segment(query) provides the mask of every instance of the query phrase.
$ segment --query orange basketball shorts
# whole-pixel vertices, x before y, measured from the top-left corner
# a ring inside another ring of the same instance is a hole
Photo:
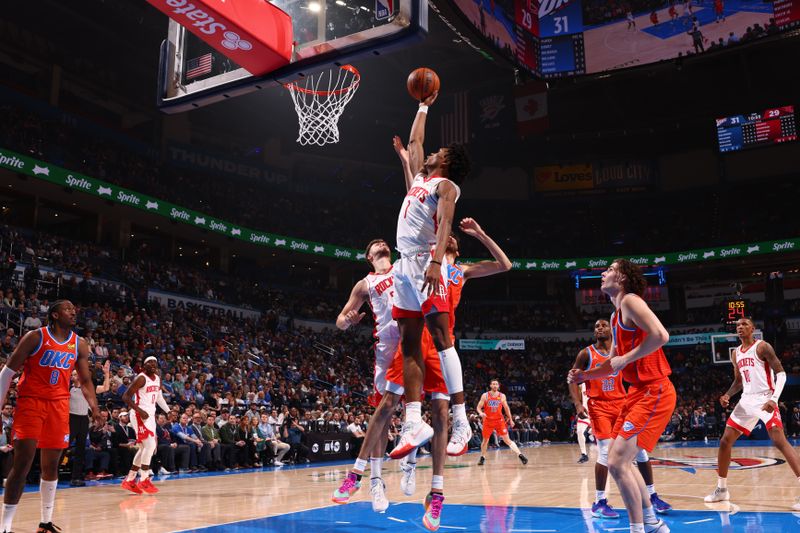
[[[441,395],[447,395],[448,393],[441,369],[441,365],[438,353],[430,335],[425,328],[422,338],[422,348],[425,374],[423,388],[425,393],[437,394],[437,399],[444,399]],[[393,392],[404,387],[403,374],[403,356],[402,349],[398,348],[397,352],[389,368],[386,373],[387,390]]]
[[[38,441],[37,448],[52,449],[64,449],[68,447],[70,434],[69,421],[69,398],[54,400],[47,400],[31,397],[22,397],[18,399],[14,414],[13,431],[14,440],[32,439]]]
[[[606,401],[589,398],[588,405],[589,417],[595,437],[600,440],[609,439],[614,435],[614,428],[617,420],[625,404],[625,399]]]
[[[615,424],[613,437],[620,436],[626,439],[637,437],[637,443],[639,447],[649,452],[653,450],[671,418],[676,404],[676,392],[674,386],[667,377],[653,382],[639,385],[630,385],[624,406]]]
[[[486,418],[483,423],[482,432],[482,436],[484,440],[488,439],[492,434],[496,430],[498,437],[503,437],[507,435],[508,431],[506,423],[503,419],[492,419]]]

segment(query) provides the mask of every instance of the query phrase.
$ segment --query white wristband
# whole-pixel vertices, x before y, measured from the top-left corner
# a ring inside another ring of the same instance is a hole
[[[427,114],[429,106],[425,105],[420,105],[418,109],[418,113],[423,113]]]
[[[12,381],[16,374],[16,371],[12,370],[8,366],[4,366],[0,372],[0,402],[4,403],[9,389]]]
[[[773,401],[777,404],[786,382],[787,376],[785,372],[780,372],[776,374],[774,390],[771,399]]]

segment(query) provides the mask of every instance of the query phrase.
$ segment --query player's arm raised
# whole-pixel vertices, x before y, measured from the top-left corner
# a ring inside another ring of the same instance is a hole
[[[766,362],[768,367],[775,371],[775,381],[773,393],[771,397],[764,405],[762,409],[768,412],[772,412],[778,408],[778,403],[782,392],[786,383],[787,377],[786,373],[772,346],[769,343],[761,341],[757,347],[756,352],[757,356],[762,360]]]
[[[485,406],[486,397],[486,393],[483,393],[476,408],[477,414],[481,417],[485,417],[485,413],[483,410],[484,404]]]
[[[441,265],[446,251],[447,243],[451,233],[456,201],[458,194],[455,185],[448,181],[441,181],[437,187],[437,194],[439,198],[436,217],[438,222],[438,227],[436,237],[435,253],[425,273],[425,280],[421,289],[422,293],[429,295],[438,291],[440,285],[441,271]]]
[[[14,377],[23,365],[28,356],[32,354],[42,342],[42,333],[38,330],[33,330],[24,335],[6,362],[6,364],[0,372],[0,405],[4,405],[9,388]]]
[[[573,382],[569,382],[569,390],[578,418],[586,419],[587,417],[583,403],[582,393],[577,383]],[[572,368],[574,370],[583,371],[587,368],[589,361],[588,349],[584,348],[578,354]]]
[[[362,279],[354,286],[347,302],[337,317],[336,322],[336,326],[341,330],[345,330],[361,321],[365,317],[365,312],[359,313],[359,310],[368,297],[368,289],[366,280]]]
[[[422,169],[425,158],[423,145],[424,143],[426,119],[427,115],[427,107],[433,104],[438,95],[438,90],[421,102],[412,126],[409,138],[408,148],[410,167],[412,176],[420,172]]]
[[[96,387],[93,381],[89,363],[89,356],[90,352],[88,344],[85,339],[80,337],[78,347],[78,356],[76,362],[76,369],[82,392],[92,412],[92,418],[96,427],[100,427],[104,423],[96,397]]]
[[[401,161],[403,170],[405,183],[407,191],[410,189],[414,179],[414,174],[411,169],[408,149],[402,145],[402,141],[399,136],[393,136],[393,145],[396,152]]]
[[[123,394],[122,400],[130,409],[135,411],[142,420],[146,420],[149,416],[147,412],[137,406],[133,399],[133,395],[145,385],[145,377],[139,374],[130,386]]]
[[[734,352],[731,355],[731,361],[734,373],[734,380],[728,390],[720,398],[720,403],[724,408],[729,406],[731,397],[733,396],[742,390],[742,376],[737,367]]]
[[[483,244],[493,257],[495,261],[483,261],[466,266],[463,271],[464,279],[478,278],[509,271],[512,267],[512,263],[505,253],[496,242],[492,239],[488,235],[474,219],[469,217],[461,220],[459,225],[461,230],[465,233],[477,239]]]

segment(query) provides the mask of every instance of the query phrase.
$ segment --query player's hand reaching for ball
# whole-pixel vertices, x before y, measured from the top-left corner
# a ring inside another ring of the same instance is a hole
[[[423,100],[420,104],[421,105],[429,106],[433,104],[438,96],[438,91],[435,91],[429,96]]]
[[[409,156],[408,151],[403,144],[401,138],[396,135],[393,138],[393,146],[396,152],[402,163],[409,163]]]
[[[365,316],[364,312],[360,313],[356,310],[352,310],[345,315],[345,319],[349,327],[358,324]]]
[[[480,226],[473,218],[468,217],[461,220],[459,227],[463,232],[470,236],[478,238],[486,234],[485,233]]]
[[[762,410],[767,411],[765,412],[771,413],[777,409],[778,409],[778,405],[773,400],[769,400],[762,406]]]
[[[729,406],[730,402],[730,396],[726,394],[724,394],[719,399],[721,406],[726,408]]]

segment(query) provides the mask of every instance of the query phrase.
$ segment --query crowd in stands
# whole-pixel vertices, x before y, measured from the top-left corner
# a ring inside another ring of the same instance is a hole
[[[137,151],[108,137],[86,132],[74,123],[15,105],[0,105],[0,145],[130,189],[148,194],[252,228],[295,237],[357,248],[377,236],[391,239],[395,232],[396,198],[385,195],[385,205],[378,201],[362,202],[357,211],[347,202],[323,201],[312,193],[266,194],[263,185],[195,170],[174,167],[157,156],[157,149]],[[775,186],[756,188],[739,184],[694,190],[692,195],[660,191],[658,202],[643,201],[639,203],[649,220],[674,220],[676,204],[693,224],[661,226],[653,224],[631,226],[629,197],[610,197],[605,201],[603,217],[596,217],[590,202],[565,199],[540,203],[535,210],[519,208],[512,202],[488,209],[485,202],[461,200],[456,216],[475,216],[514,258],[559,258],[576,256],[574,243],[580,242],[581,256],[609,255],[647,252],[658,253],[792,236],[780,221],[791,220],[793,205],[791,201],[800,191],[800,184],[785,180]],[[733,221],[708,206],[729,204],[744,196],[773,207]],[[463,239],[464,256],[482,257],[487,254],[478,243]],[[515,235],[501,235],[508,227],[527,228]],[[552,239],[553,228],[558,228],[559,239]],[[707,228],[704,232],[694,231],[697,226]],[[350,187],[337,187],[344,194]]]

